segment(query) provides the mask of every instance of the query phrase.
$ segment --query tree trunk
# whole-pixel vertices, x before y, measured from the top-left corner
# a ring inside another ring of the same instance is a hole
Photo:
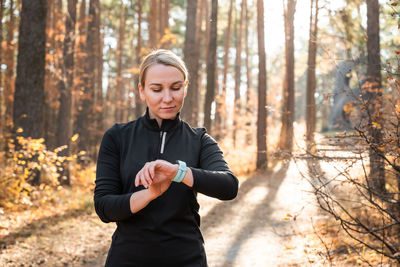
[[[76,61],[74,73],[74,83],[75,85],[72,92],[72,115],[74,127],[74,132],[78,132],[77,131],[76,119],[78,115],[80,104],[79,105],[81,91],[83,93],[84,83],[83,79],[84,73],[84,66],[86,58],[85,48],[86,40],[87,27],[86,8],[86,0],[80,0],[81,2],[79,8],[78,27],[77,25],[78,31],[78,37],[75,43],[76,50],[75,57]]]
[[[306,138],[307,142],[311,144],[314,143],[314,136],[316,121],[315,97],[316,81],[316,75],[315,71],[316,67],[317,40],[318,26],[318,0],[311,0],[310,23],[308,55],[307,83],[306,88]],[[314,10],[314,17],[313,14],[313,8]],[[315,10],[314,7],[314,2],[315,4]]]
[[[65,34],[65,32],[62,15],[62,0],[48,0],[47,18],[46,25],[47,42],[46,47],[45,80],[45,120],[44,124],[45,130],[45,143],[48,149],[53,150],[57,145],[57,119],[59,108],[60,91],[62,90],[61,85],[63,55],[62,47],[63,45],[61,41]]]
[[[228,15],[228,24],[225,33],[225,41],[224,52],[225,50],[224,61],[223,77],[222,88],[222,92],[218,93],[216,104],[215,120],[216,128],[216,139],[219,140],[223,138],[227,129],[226,118],[225,118],[227,113],[226,110],[226,101],[227,79],[227,75],[229,64],[229,52],[231,37],[232,14],[234,2],[234,0],[230,0],[230,5]]]
[[[151,4],[149,14],[149,47],[150,49],[154,49],[158,47],[158,40],[157,21],[158,14],[157,10],[158,10],[157,0],[151,0]]]
[[[59,155],[67,157],[71,155],[71,151],[72,123],[71,106],[72,96],[71,92],[74,85],[74,54],[75,48],[74,46],[75,40],[76,10],[77,0],[68,0],[67,13],[65,20],[65,25],[66,32],[65,34],[63,51],[64,63],[62,77],[60,81],[60,107],[58,115],[57,146],[60,147],[65,145],[67,147],[59,153],[61,154]],[[70,185],[70,179],[69,160],[64,160],[61,171],[59,169],[59,179],[60,183]]]
[[[258,104],[257,127],[257,158],[256,165],[257,169],[262,170],[267,168],[267,143],[266,141],[267,137],[266,118],[267,120],[266,107],[267,76],[266,63],[265,41],[264,34],[264,11],[263,0],[257,0],[257,25],[258,47],[258,52],[259,60],[258,65],[259,69],[258,78]]]
[[[207,88],[204,107],[204,127],[210,132],[212,132],[211,125],[211,109],[212,103],[214,99],[216,80],[216,59],[217,37],[217,24],[218,4],[218,0],[212,0],[211,14],[210,29],[210,33],[208,46],[207,69]]]
[[[0,98],[0,135],[3,136],[4,125],[3,121],[4,119],[3,114],[3,110],[4,102],[3,104],[4,98],[4,94],[3,79],[3,73],[0,69],[0,91],[1,89]],[[3,63],[3,26],[4,6],[4,0],[0,0],[0,65],[4,64]],[[3,143],[4,142],[0,141],[0,147],[3,147]],[[3,138],[0,139],[3,140]]]
[[[5,73],[4,93],[5,111],[5,126],[10,129],[13,123],[13,107],[14,103],[15,83],[14,69],[15,67],[15,45],[14,41],[15,21],[15,16],[14,12],[15,12],[14,0],[10,0],[9,16],[9,20],[7,24],[6,49],[5,58],[5,63],[7,67]]]
[[[86,55],[86,62],[84,65],[84,77],[83,79],[84,83],[83,94],[81,95],[79,111],[77,119],[77,131],[80,137],[78,145],[80,151],[86,151],[87,155],[82,157],[81,160],[85,161],[89,160],[89,157],[95,158],[96,155],[93,135],[95,134],[94,127],[94,97],[96,70],[96,57],[95,53],[98,43],[95,43],[96,32],[98,31],[98,27],[96,24],[96,16],[99,16],[99,0],[90,0],[89,5],[89,17],[87,31],[86,45],[85,49]]]
[[[246,74],[246,86],[247,84],[246,91],[246,133],[247,131],[246,138],[246,144],[248,145],[252,144],[253,132],[254,127],[253,122],[254,107],[252,103],[251,102],[251,97],[252,91],[250,74],[251,72],[249,62],[250,55],[249,50],[249,32],[248,30],[249,26],[249,22],[248,7],[247,0],[243,0],[244,4],[245,12],[245,50],[246,58],[245,56]]]
[[[280,137],[279,148],[283,150],[292,151],[293,143],[293,125],[295,116],[294,103],[294,23],[293,25],[295,12],[296,0],[288,0],[286,9],[284,6],[285,44],[286,72],[285,79],[283,85],[283,94],[282,117],[282,122],[281,133]]]
[[[235,71],[235,92],[234,90],[235,95],[234,100],[235,100],[234,104],[233,121],[233,142],[235,148],[236,146],[236,137],[238,125],[238,116],[241,117],[241,110],[240,95],[241,73],[241,69],[242,61],[241,57],[242,49],[242,38],[244,13],[245,9],[244,8],[245,1],[242,0],[241,6],[240,17],[239,22],[237,19],[235,24],[239,26],[238,31],[236,38],[236,48]]]
[[[19,39],[17,65],[17,71],[15,87],[13,116],[15,129],[23,128],[23,133],[18,133],[24,137],[31,137],[37,139],[44,137],[44,114],[43,106],[45,94],[44,89],[46,32],[46,24],[47,0],[23,0],[20,16]],[[36,169],[31,177],[31,184],[40,184],[40,172]]]
[[[141,36],[142,10],[142,0],[138,0],[138,4],[137,2],[138,8],[138,29],[137,36],[136,55],[136,59],[135,57],[137,68],[138,68],[141,62],[141,50],[142,46],[141,41],[142,43]],[[140,98],[139,93],[138,85],[139,81],[139,74],[138,72],[135,76],[134,93],[135,91],[135,110],[136,118],[139,118],[144,112],[144,106]]]
[[[125,37],[126,15],[125,8],[124,4],[121,4],[121,11],[119,27],[118,46],[116,53],[117,63],[117,71],[116,75],[117,83],[116,89],[118,93],[117,94],[118,99],[116,105],[117,112],[116,113],[116,122],[124,122],[123,113],[126,108],[124,104],[126,98],[124,85],[123,81],[122,72],[123,67],[122,63],[124,47]]]
[[[183,109],[183,117],[188,123],[194,127],[196,127],[197,123],[194,118],[194,113],[198,111],[194,111],[194,103],[199,100],[195,98],[198,88],[198,77],[199,61],[198,50],[196,34],[197,32],[196,26],[197,20],[197,0],[187,0],[187,10],[186,29],[185,33],[184,54],[184,59],[188,69],[189,75],[189,84],[186,98],[185,99],[185,103]]]
[[[101,140],[105,128],[104,125],[104,108],[103,85],[103,57],[104,41],[104,37],[105,33],[101,34],[100,29],[101,20],[100,15],[96,18],[96,23],[98,31],[96,33],[96,42],[98,42],[97,50],[95,51],[96,55],[96,64],[98,68],[96,72],[97,76],[96,77],[96,88],[95,86],[96,94],[96,106],[95,104],[96,110],[96,129],[97,129],[95,137],[97,138],[95,144],[99,144]],[[101,14],[101,9],[98,13]]]
[[[372,138],[369,154],[370,156],[370,183],[372,187],[377,193],[385,193],[385,177],[384,162],[378,153],[384,153],[379,150],[382,144],[382,134],[380,128],[383,124],[383,120],[380,108],[382,105],[382,92],[381,77],[380,54],[379,21],[379,4],[378,0],[367,0],[367,44],[368,58],[366,90],[364,94],[367,100],[367,111],[369,115],[369,134]]]

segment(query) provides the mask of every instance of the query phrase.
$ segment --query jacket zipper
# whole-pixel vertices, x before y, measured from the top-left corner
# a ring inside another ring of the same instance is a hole
[[[160,133],[161,145],[160,150],[160,154],[163,154],[164,152],[165,143],[166,137],[167,132],[165,132],[161,131]]]

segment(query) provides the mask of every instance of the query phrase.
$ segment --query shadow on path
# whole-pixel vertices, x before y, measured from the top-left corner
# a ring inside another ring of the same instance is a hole
[[[0,249],[4,249],[8,246],[15,244],[17,240],[21,238],[26,239],[40,231],[47,228],[49,224],[53,225],[66,220],[73,217],[78,217],[83,214],[88,212],[87,210],[79,208],[80,209],[75,209],[69,210],[64,213],[51,216],[47,216],[33,221],[26,225],[20,228],[15,231],[1,237],[0,244]]]
[[[230,245],[224,262],[221,266],[231,266],[231,263],[234,262],[243,243],[252,236],[253,233],[259,228],[265,226],[262,224],[254,224],[253,220],[257,220],[261,219],[264,220],[269,217],[273,210],[271,206],[277,195],[279,189],[286,176],[286,175],[290,162],[281,162],[282,165],[278,171],[274,172],[270,171],[264,174],[259,174],[245,181],[241,186],[239,190],[238,197],[228,206],[225,201],[214,207],[203,219],[205,225],[201,228],[203,233],[207,231],[210,226],[225,223],[229,220],[228,216],[235,211],[235,207],[241,205],[246,205],[245,200],[246,194],[252,189],[259,186],[267,188],[268,192],[264,198],[260,201],[258,205],[254,206],[250,214],[242,214],[247,218],[249,218],[248,222],[241,227],[237,232],[238,233]],[[212,215],[214,213],[218,214],[218,222],[207,220],[208,215]],[[265,209],[266,206],[271,208]]]
[[[237,197],[232,201],[225,201],[220,203],[216,205],[204,216],[202,216],[201,223],[201,230],[203,234],[207,232],[209,228],[219,225],[225,221],[228,220],[232,212],[235,212],[237,206],[245,204],[243,199],[247,196],[245,195],[254,188],[261,185],[266,187],[271,191],[268,195],[268,199],[265,199],[266,203],[274,199],[277,192],[281,183],[280,178],[283,179],[283,178],[289,164],[281,162],[282,166],[277,172],[268,171],[262,174],[256,174],[243,182],[240,187]],[[216,215],[218,216],[218,221],[209,218]]]

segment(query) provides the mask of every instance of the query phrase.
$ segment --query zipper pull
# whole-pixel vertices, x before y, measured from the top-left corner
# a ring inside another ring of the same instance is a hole
[[[161,146],[160,150],[160,154],[163,154],[164,150],[166,136],[167,132],[160,132],[160,138],[162,138]]]

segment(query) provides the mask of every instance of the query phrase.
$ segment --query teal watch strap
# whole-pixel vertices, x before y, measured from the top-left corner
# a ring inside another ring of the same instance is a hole
[[[186,163],[182,161],[178,160],[177,161],[178,165],[179,163],[178,170],[178,171],[176,175],[172,180],[172,181],[180,183],[183,179],[185,176],[187,169]]]

